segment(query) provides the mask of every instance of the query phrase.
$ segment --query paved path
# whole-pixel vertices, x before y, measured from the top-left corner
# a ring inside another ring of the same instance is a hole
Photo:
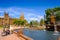
[[[60,40],[60,35],[58,39],[59,40]]]
[[[2,30],[0,28],[0,40],[24,40],[20,37],[18,38],[16,34],[12,34],[5,36],[1,36]]]

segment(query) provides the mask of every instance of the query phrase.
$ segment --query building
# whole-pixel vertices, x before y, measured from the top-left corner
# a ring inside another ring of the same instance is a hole
[[[24,13],[21,13],[20,18],[20,20],[24,20]]]
[[[4,15],[4,17],[0,17],[0,26],[5,25],[13,25],[14,20],[19,18],[10,18],[10,15],[9,17],[8,13],[5,12]],[[22,12],[19,19],[24,20],[24,14]]]

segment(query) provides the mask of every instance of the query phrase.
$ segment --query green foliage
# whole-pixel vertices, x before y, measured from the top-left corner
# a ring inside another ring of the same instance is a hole
[[[13,22],[15,25],[25,25],[27,21],[25,20],[20,20],[18,19]]]
[[[48,9],[46,10],[45,11],[45,12],[47,16],[51,14],[52,13],[52,9]]]
[[[36,26],[37,27],[39,23],[37,22],[39,21],[33,20],[31,22],[30,20],[30,25]]]
[[[59,21],[60,21],[60,11],[57,11],[56,14],[56,20]]]
[[[21,21],[19,20],[14,20],[13,24],[14,23],[16,25],[20,25]]]
[[[33,23],[36,27],[38,25],[38,21],[34,21]]]
[[[33,21],[29,21],[31,22],[28,24],[33,25]]]
[[[21,23],[19,24],[24,25],[28,22],[25,20],[21,20]]]
[[[47,22],[51,21],[50,20],[49,16],[51,15],[51,12],[52,14],[56,12],[55,17],[56,15],[56,21],[59,21],[60,19],[60,12],[57,11],[60,11],[60,7],[56,7],[52,9],[49,9],[45,10],[45,11]]]
[[[44,25],[44,20],[42,19],[41,18],[40,23],[41,26]]]
[[[60,7],[56,7],[52,9],[49,9],[45,10],[45,12],[46,16],[50,15],[52,12],[60,11]]]
[[[55,12],[60,10],[60,7],[56,7],[52,10]]]

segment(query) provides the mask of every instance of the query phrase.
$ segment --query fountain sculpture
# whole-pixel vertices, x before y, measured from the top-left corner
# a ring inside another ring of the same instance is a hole
[[[53,23],[54,27],[54,32],[59,32],[57,30],[56,19],[54,18],[56,18],[54,14],[55,13],[52,13],[51,18],[51,23]]]

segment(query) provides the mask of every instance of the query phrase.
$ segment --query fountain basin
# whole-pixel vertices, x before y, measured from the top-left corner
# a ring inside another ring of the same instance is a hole
[[[24,29],[24,35],[25,35],[32,38],[32,39],[37,40],[58,40],[58,39],[60,35],[60,33],[56,33],[59,35],[54,35],[55,33],[56,32],[50,31],[38,30],[28,30],[30,29],[26,30],[28,29]]]

